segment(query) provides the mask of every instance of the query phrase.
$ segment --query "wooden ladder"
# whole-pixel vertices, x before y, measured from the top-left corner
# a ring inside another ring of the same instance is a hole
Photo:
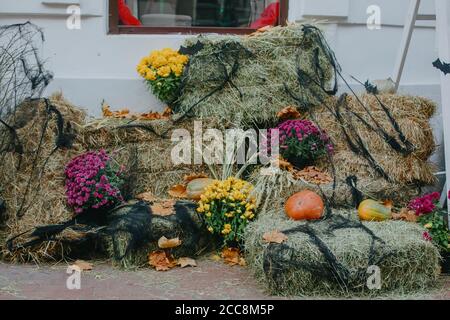
[[[395,85],[395,92],[399,87],[407,55],[416,21],[423,20],[436,21],[436,34],[438,46],[438,50],[439,58],[444,62],[450,62],[450,28],[449,24],[450,18],[448,0],[435,0],[435,5],[436,15],[419,15],[419,9],[421,0],[411,0],[410,6],[408,11],[400,49],[395,66],[392,78]],[[446,176],[446,181],[441,198],[441,205],[444,206],[450,190],[450,99],[450,75],[445,75],[441,71],[441,89],[442,111],[443,128],[445,155],[445,172],[439,173]],[[450,205],[447,206],[450,220]],[[449,121],[448,125],[444,122]]]

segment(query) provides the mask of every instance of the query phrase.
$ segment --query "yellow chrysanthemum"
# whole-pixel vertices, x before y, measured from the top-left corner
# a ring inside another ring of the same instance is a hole
[[[164,78],[169,76],[171,72],[171,68],[168,66],[163,66],[159,68],[157,73],[162,77],[164,77]]]
[[[164,66],[167,66],[168,61],[167,60],[164,56],[157,56],[153,61],[152,66],[157,69]]]
[[[156,72],[154,70],[148,69],[147,73],[146,71],[145,79],[148,80],[152,81],[156,80]]]

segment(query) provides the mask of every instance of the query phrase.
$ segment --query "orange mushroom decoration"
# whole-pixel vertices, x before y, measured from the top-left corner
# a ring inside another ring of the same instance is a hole
[[[317,194],[309,190],[304,190],[293,195],[288,199],[285,205],[285,211],[288,216],[292,219],[297,220],[316,220],[321,218],[323,214],[324,210],[324,204],[322,198]]]

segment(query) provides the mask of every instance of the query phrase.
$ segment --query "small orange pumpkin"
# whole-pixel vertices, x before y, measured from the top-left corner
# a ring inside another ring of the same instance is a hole
[[[285,211],[288,216],[292,219],[297,220],[314,220],[319,219],[322,217],[324,210],[324,204],[322,198],[317,194],[309,190],[304,190],[293,195],[289,198],[285,204]]]
[[[197,178],[199,179],[195,179],[188,183],[187,188],[186,186],[187,197],[190,199],[195,200],[199,200],[201,196],[209,185],[215,181],[215,180],[207,178]]]

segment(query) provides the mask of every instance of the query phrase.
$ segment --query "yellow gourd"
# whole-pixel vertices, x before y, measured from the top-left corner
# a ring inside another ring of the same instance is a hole
[[[392,211],[390,206],[383,205],[382,203],[369,199],[364,201],[359,205],[358,212],[359,218],[364,221],[382,221],[390,219],[392,215]]]

